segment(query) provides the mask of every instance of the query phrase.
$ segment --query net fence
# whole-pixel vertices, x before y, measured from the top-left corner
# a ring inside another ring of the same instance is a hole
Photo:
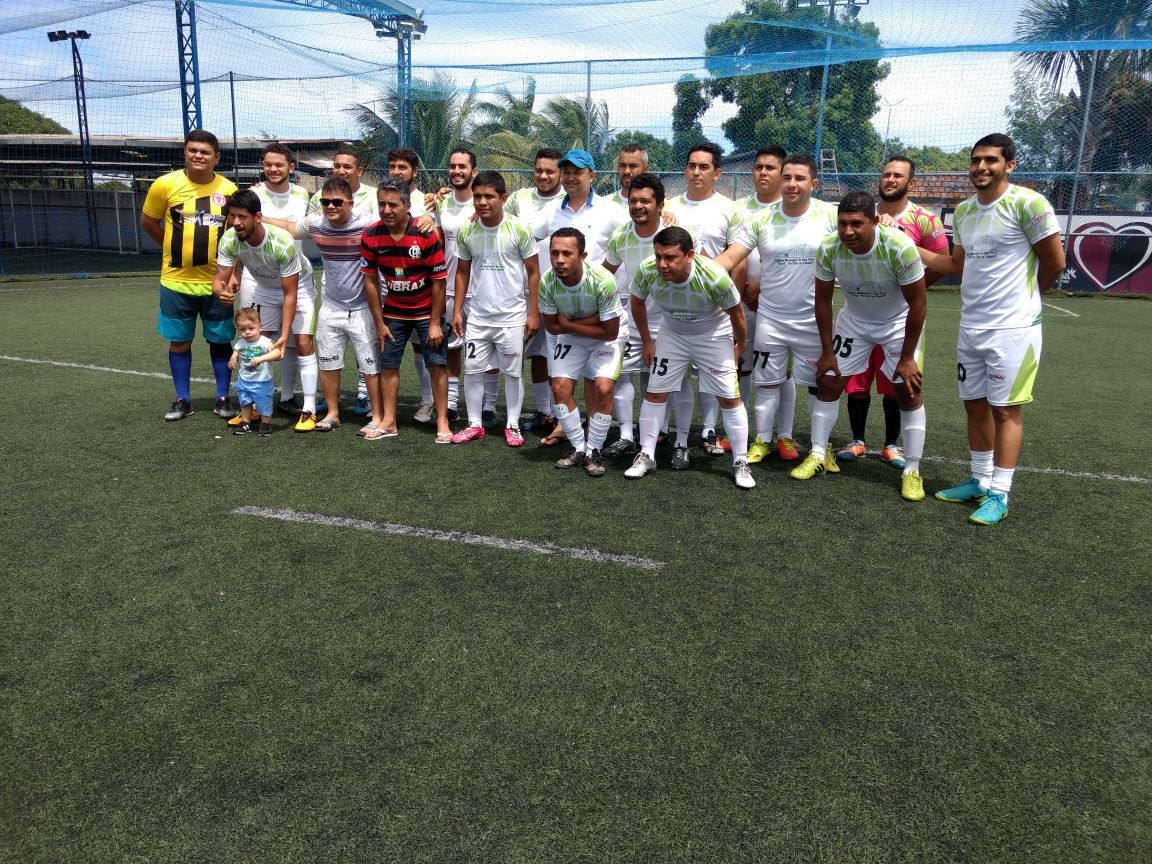
[[[369,139],[377,156],[403,138],[423,156],[431,188],[451,149],[464,142],[477,152],[482,166],[505,170],[515,186],[529,183],[533,153],[542,146],[587,148],[598,160],[601,187],[613,189],[615,152],[630,140],[646,146],[652,167],[675,183],[688,147],[706,139],[725,150],[724,193],[749,195],[752,154],[769,142],[811,153],[821,161],[822,198],[874,184],[887,155],[903,152],[917,161],[916,200],[946,213],[972,192],[965,171],[971,142],[993,130],[1010,133],[1020,148],[1015,179],[1044,191],[1060,211],[1082,267],[1068,286],[1080,290],[1152,290],[1142,276],[1152,233],[1152,0],[1008,0],[994,8],[966,0],[921,3],[751,0],[710,4],[672,0],[554,2],[550,0],[430,0],[419,13],[428,30],[412,46],[411,81],[398,74],[398,42],[379,27],[380,16],[397,11],[390,3],[329,0],[200,1],[194,5],[200,120],[220,137],[225,151],[219,169],[243,185],[259,179],[260,154],[266,141],[281,140],[298,152],[298,182],[316,189],[339,143]],[[31,2],[0,8],[0,274],[153,270],[156,249],[137,227],[142,199],[152,179],[180,165],[185,98],[175,2]],[[411,86],[411,125],[397,111],[397,91]],[[92,138],[87,173],[79,130],[81,106]],[[1104,275],[1086,250],[1110,243]],[[47,32],[88,33],[89,39],[48,41]]]

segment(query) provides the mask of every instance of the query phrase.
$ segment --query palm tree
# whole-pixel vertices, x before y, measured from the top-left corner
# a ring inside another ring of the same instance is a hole
[[[529,76],[525,80],[523,96],[514,94],[506,87],[501,87],[494,91],[494,101],[481,101],[476,105],[475,114],[480,118],[473,130],[474,139],[478,140],[503,132],[510,132],[525,138],[531,138],[536,120],[534,112],[536,93],[536,81]]]
[[[1115,87],[1125,76],[1147,74],[1150,56],[1148,51],[1087,49],[1065,51],[1021,51],[1016,60],[1021,68],[1036,75],[1059,91],[1069,76],[1075,78],[1076,92],[1067,96],[1079,106],[1076,138],[1081,127],[1085,130],[1083,161],[1078,165],[1068,165],[1074,170],[1101,168],[1096,163],[1103,144],[1115,131],[1110,120],[1118,113],[1108,109],[1115,97]],[[1152,0],[1031,0],[1023,10],[1015,29],[1016,41],[1027,43],[1079,40],[1110,40],[1146,38],[1152,30]],[[1067,203],[1067,183],[1060,183],[1054,192],[1057,206]]]
[[[587,149],[593,156],[598,167],[605,168],[606,147],[613,133],[610,123],[607,104],[603,101],[577,100],[566,97],[553,97],[536,117],[536,136],[543,146],[551,146],[564,151],[573,148]]]
[[[468,144],[477,103],[477,87],[474,81],[466,93],[461,93],[453,79],[445,73],[438,72],[430,79],[419,79],[413,82],[412,90],[413,106],[412,148],[420,154],[425,165],[434,168],[445,166],[453,149]],[[366,167],[380,169],[379,162],[385,152],[399,142],[396,92],[392,87],[384,98],[370,105],[356,104],[347,110],[361,131],[362,160]]]

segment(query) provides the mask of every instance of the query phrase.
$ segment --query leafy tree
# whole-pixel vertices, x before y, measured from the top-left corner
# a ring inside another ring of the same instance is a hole
[[[666,140],[642,131],[625,130],[616,133],[608,143],[604,157],[609,161],[600,170],[606,171],[614,167],[616,156],[624,145],[634,142],[644,147],[647,152],[651,170],[659,172],[675,171],[682,166],[682,162],[676,158],[672,145]]]
[[[22,105],[16,101],[0,96],[0,134],[69,134],[69,130],[49,118]]]
[[[672,123],[673,138],[672,147],[676,164],[683,164],[691,147],[705,138],[700,120],[709,107],[711,100],[705,96],[703,83],[688,76],[683,76],[676,84],[674,89],[676,100],[673,110]]]
[[[905,146],[899,138],[889,139],[881,164],[896,155],[904,155],[914,161],[917,173],[928,172],[948,172],[967,171],[971,152],[966,148],[950,153],[936,146]]]
[[[857,21],[847,14],[830,23],[823,8],[773,0],[745,0],[745,10],[707,28],[705,42],[712,78],[707,84],[708,94],[739,106],[737,114],[722,125],[737,151],[753,150],[768,143],[778,143],[791,151],[814,152],[823,64],[767,73],[758,73],[754,58],[762,55],[805,52],[810,56],[822,56],[828,27],[837,30],[831,45],[878,43],[879,31],[875,24]],[[839,170],[849,172],[872,171],[881,156],[882,142],[870,122],[878,107],[877,85],[888,75],[889,65],[873,60],[834,64],[829,67],[822,146],[836,149]]]
[[[541,147],[550,146],[563,151],[574,148],[588,149],[598,166],[605,164],[606,147],[613,134],[610,124],[607,102],[591,102],[563,97],[556,97],[549,100],[535,119],[535,135]]]

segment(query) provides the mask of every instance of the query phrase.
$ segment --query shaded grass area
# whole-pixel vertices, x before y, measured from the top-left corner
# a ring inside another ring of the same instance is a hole
[[[3,436],[4,591],[0,593],[0,713],[6,738],[0,770],[0,850],[9,861],[851,861],[1143,861],[1152,858],[1148,680],[1149,590],[1148,485],[1019,473],[1011,518],[994,531],[966,525],[964,507],[900,501],[896,473],[870,458],[831,478],[797,484],[776,461],[757,467],[758,489],[739,495],[721,461],[694,452],[692,470],[625,482],[616,470],[598,482],[550,467],[556,450],[511,452],[493,437],[471,447],[433,447],[430,433],[407,425],[399,438],[367,445],[346,427],[328,436],[292,436],[281,418],[272,439],[233,438],[210,412],[210,384],[195,388],[199,413],[176,425],[156,419],[172,396],[166,381],[0,362],[6,392],[33,394],[41,406],[84,406],[77,419],[42,412]],[[1140,475],[1138,405],[1150,397],[1149,358],[1134,355],[1151,309],[1080,301],[1081,319],[1049,314],[1038,403],[1027,410],[1025,465]],[[151,331],[155,286],[142,280],[114,291],[67,288],[0,295],[0,353],[164,372],[163,346]],[[350,530],[276,523],[230,513],[244,503],[599,548],[667,561],[656,573]],[[951,379],[956,298],[934,294],[929,313],[929,453],[964,457],[963,419]],[[926,463],[929,491],[963,476],[964,467]],[[206,351],[197,348],[195,375],[210,377]],[[1124,381],[1121,403],[1101,381]]]

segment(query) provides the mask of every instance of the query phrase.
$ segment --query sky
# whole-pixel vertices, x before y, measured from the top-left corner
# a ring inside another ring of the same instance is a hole
[[[197,3],[205,126],[227,137],[232,133],[228,83],[207,83],[207,79],[235,72],[239,135],[269,134],[287,137],[355,137],[347,106],[378,101],[394,78],[395,41],[376,37],[369,22],[347,15],[303,9],[267,0]],[[583,96],[587,72],[583,61],[689,57],[704,54],[704,29],[743,7],[733,0],[703,4],[696,0],[427,0],[423,5],[428,31],[413,50],[417,78],[425,66],[452,65],[533,64],[539,93]],[[90,130],[97,135],[178,135],[182,130],[177,89],[107,99],[105,94],[169,87],[179,76],[172,0],[69,3],[55,0],[0,4],[0,91],[74,130],[76,123],[68,43],[49,43],[44,32],[60,28],[90,30],[93,38],[80,43],[88,85]],[[892,60],[890,76],[880,85],[881,107],[872,122],[878,131],[912,145],[933,144],[952,151],[1005,126],[1004,107],[1012,88],[1012,54],[937,54]],[[943,46],[1008,40],[1022,0],[996,4],[1000,25],[989,21],[987,3],[878,0],[862,5],[861,19],[876,22],[886,47]],[[593,63],[593,96],[607,102],[613,127],[644,130],[669,139],[673,82],[681,71],[668,62],[626,66]],[[475,80],[482,88],[501,84],[520,91],[526,73],[458,68],[450,73],[462,88]],[[719,102],[703,118],[705,133],[720,141],[719,126],[736,108]],[[280,80],[257,82],[242,80],[252,75]]]

